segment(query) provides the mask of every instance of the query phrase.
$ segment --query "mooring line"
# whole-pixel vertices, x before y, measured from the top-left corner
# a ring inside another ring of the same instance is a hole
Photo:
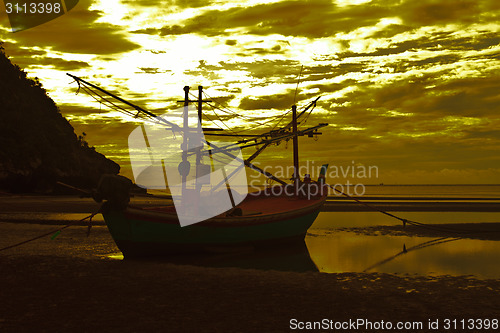
[[[450,228],[437,226],[432,225],[410,220],[400,217],[378,208],[368,203],[362,201],[347,194],[331,185],[326,184],[331,188],[338,193],[346,197],[355,201],[360,204],[365,206],[374,211],[377,211],[388,216],[396,219],[402,222],[404,228],[408,224],[416,227],[420,227],[439,231],[444,232],[450,232],[460,234],[480,233],[491,232],[500,232],[500,230],[455,230]]]
[[[89,224],[87,232],[87,236],[89,235],[90,231],[92,218],[96,215],[101,212],[101,208],[96,212],[82,219],[73,221],[66,225],[58,229],[53,230],[49,232],[42,234],[30,239],[23,241],[19,243],[8,246],[0,249],[0,252],[6,250],[25,244],[53,234],[52,240],[53,239],[54,239],[58,236],[61,231],[77,223],[82,222],[88,219],[89,219]]]

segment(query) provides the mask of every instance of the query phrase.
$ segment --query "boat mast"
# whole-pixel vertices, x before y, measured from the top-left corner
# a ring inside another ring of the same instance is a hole
[[[187,197],[186,184],[187,180],[187,176],[190,170],[190,163],[187,161],[188,141],[189,123],[188,125],[189,107],[189,86],[185,86],[184,89],[185,94],[183,114],[183,142],[181,146],[182,150],[182,161],[179,165],[178,168],[181,178],[182,188],[181,186],[182,193],[181,191],[182,198],[181,203],[185,203],[181,206],[184,214],[186,212],[187,206],[185,205]]]
[[[202,95],[203,88],[200,84],[200,86],[198,86],[198,99],[197,103],[198,109],[198,134],[197,138],[201,139],[203,134],[202,127],[202,102],[203,104]],[[202,147],[200,146],[200,147],[196,149],[196,176],[195,183],[196,193],[198,196],[201,191],[202,183],[201,185],[199,181],[200,173],[200,168],[202,156],[201,153]],[[199,144],[203,146],[203,142],[200,140]]]
[[[201,132],[202,118],[202,94],[203,88],[202,86],[198,86],[198,93],[199,91],[198,98],[198,110],[199,128]]]
[[[202,121],[202,102],[212,102],[209,100],[203,100],[202,97],[203,86],[198,86],[199,95],[197,100],[190,100],[189,97],[190,86],[184,86],[185,97],[183,101],[178,101],[184,103],[183,118],[183,143],[181,147],[182,149],[182,161],[179,165],[178,170],[181,176],[182,184],[182,202],[186,203],[191,202],[190,210],[196,209],[202,184],[199,180],[200,174],[200,168],[202,156],[201,151],[203,147],[203,129],[201,125]],[[191,147],[195,147],[196,156],[195,175],[195,191],[188,190],[186,185],[187,177],[189,174],[191,166],[188,160],[188,152]],[[198,123],[196,127],[197,135],[193,136],[189,135],[190,131],[189,124],[189,102],[197,102],[198,119]],[[184,212],[188,209],[187,205],[183,206]],[[212,131],[217,129],[208,128],[204,130]]]
[[[302,72],[304,66],[302,65],[300,70],[296,88],[294,97],[294,101],[292,107],[292,130],[294,135],[292,140],[293,144],[293,157],[294,173],[293,178],[295,190],[295,195],[298,195],[299,184],[300,182],[299,167],[298,144],[297,116],[297,108],[295,104],[299,85]]]
[[[294,135],[293,138],[293,160],[294,170],[293,179],[295,186],[296,192],[297,194],[299,183],[300,183],[299,166],[298,144],[297,121],[297,109],[296,105],[292,105],[292,127]]]

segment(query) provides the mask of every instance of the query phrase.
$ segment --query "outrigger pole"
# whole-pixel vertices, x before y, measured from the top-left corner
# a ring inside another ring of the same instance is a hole
[[[106,94],[127,105],[130,106],[139,112],[142,112],[152,118],[154,118],[158,119],[173,128],[178,129],[180,130],[179,126],[162,118],[162,117],[156,115],[142,108],[123,99],[103,89],[84,80],[78,77],[68,73],[66,73],[66,74],[74,79],[79,85],[80,87],[80,82],[82,82],[87,85],[101,92]]]

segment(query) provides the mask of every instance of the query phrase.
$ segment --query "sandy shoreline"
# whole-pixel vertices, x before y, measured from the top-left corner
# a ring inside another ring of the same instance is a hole
[[[362,318],[378,321],[424,321],[439,318],[498,318],[500,306],[500,280],[481,280],[468,277],[398,275],[353,273],[329,274],[310,272],[303,273],[234,268],[220,268],[180,265],[159,261],[125,261],[109,259],[107,255],[118,252],[105,226],[95,226],[89,238],[85,237],[86,227],[76,226],[65,230],[53,241],[49,237],[0,253],[2,301],[0,305],[0,332],[39,331],[100,331],[113,332],[152,331],[183,332],[187,331],[260,332],[283,332],[289,330],[289,320],[293,318],[303,321],[321,320],[325,318],[337,321]],[[18,223],[0,223],[1,247],[54,228],[54,226]]]
[[[96,224],[87,239],[85,226],[75,226],[65,230],[53,240],[48,237],[0,253],[0,284],[2,300],[0,304],[0,332],[34,331],[119,332],[154,331],[179,332],[193,331],[218,332],[284,332],[290,330],[290,319],[295,318],[301,321],[318,321],[324,319],[339,321],[366,319],[373,321],[422,321],[425,329],[428,319],[500,318],[500,280],[482,280],[469,277],[398,275],[375,273],[351,273],[329,274],[314,272],[283,272],[274,270],[204,267],[160,261],[126,261],[110,259],[108,255],[119,252],[105,226]],[[0,209],[12,211],[38,211],[43,208],[55,212],[88,213],[99,207],[89,199],[59,199],[47,205],[47,198],[36,197],[16,201],[16,205],[0,199]],[[18,223],[0,223],[0,248],[58,228],[54,225]],[[372,232],[396,232],[379,229]],[[355,332],[366,331],[360,328]]]
[[[0,329],[4,332],[31,330],[44,331],[100,331],[113,332],[152,331],[181,332],[191,331],[256,332],[283,332],[289,330],[289,321],[293,318],[303,321],[321,320],[325,318],[337,321],[362,318],[378,321],[424,321],[440,318],[498,318],[500,283],[496,281],[445,277],[436,278],[416,277],[402,277],[385,274],[322,274],[211,268],[175,265],[158,262],[127,262],[46,256],[0,257],[3,273],[1,279],[3,300],[0,306]]]

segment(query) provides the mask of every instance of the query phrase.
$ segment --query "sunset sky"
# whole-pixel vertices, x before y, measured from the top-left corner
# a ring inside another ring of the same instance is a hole
[[[262,123],[287,111],[292,106],[300,68],[304,65],[296,101],[299,109],[319,95],[318,105],[305,126],[326,122],[330,124],[316,142],[308,137],[300,138],[301,160],[340,166],[361,165],[378,167],[378,178],[358,180],[367,184],[450,183],[500,184],[500,0],[321,0],[303,1],[275,0],[231,1],[190,0],[176,1],[80,0],[76,7],[63,16],[47,23],[24,31],[13,33],[3,7],[0,16],[0,38],[10,59],[28,72],[30,77],[38,77],[77,133],[86,132],[89,143],[122,165],[123,173],[130,176],[126,138],[138,123],[116,112],[110,112],[84,93],[76,94],[77,86],[65,73],[72,73],[124,97],[138,105],[159,114],[178,107],[186,84],[196,93],[197,85],[203,85],[211,98],[236,113]],[[269,148],[260,160],[261,165],[291,163],[291,144]],[[276,122],[268,122],[257,128],[254,123],[216,111],[235,130],[253,132],[270,130]],[[212,119],[218,118],[208,106],[205,113]],[[256,149],[250,148],[243,153],[249,157]]]

